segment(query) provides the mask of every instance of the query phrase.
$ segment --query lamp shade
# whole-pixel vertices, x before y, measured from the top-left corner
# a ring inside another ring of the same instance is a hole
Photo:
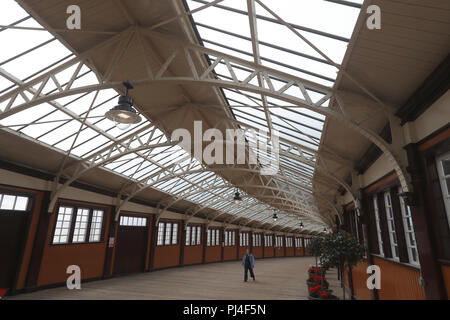
[[[240,194],[237,190],[236,192],[233,199],[235,203],[240,203],[238,202],[242,201],[242,197],[241,199]]]
[[[106,112],[105,117],[110,120],[115,122],[119,128],[129,127],[129,125],[138,123],[141,121],[141,117],[137,114],[136,110],[132,107],[133,103],[133,99],[127,95],[125,96],[120,96],[119,98],[118,105]]]

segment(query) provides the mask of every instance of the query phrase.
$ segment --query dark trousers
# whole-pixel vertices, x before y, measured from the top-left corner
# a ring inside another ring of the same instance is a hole
[[[253,274],[253,269],[249,266],[245,266],[244,269],[244,281],[247,281],[248,279],[248,271],[250,271],[250,274],[253,279],[255,279],[254,272]]]

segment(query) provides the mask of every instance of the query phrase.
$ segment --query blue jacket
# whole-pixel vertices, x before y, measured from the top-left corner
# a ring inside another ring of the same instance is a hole
[[[249,255],[251,267],[253,270],[255,261],[253,254],[251,252]],[[245,254],[242,260],[242,266],[245,267],[245,261],[247,254]]]

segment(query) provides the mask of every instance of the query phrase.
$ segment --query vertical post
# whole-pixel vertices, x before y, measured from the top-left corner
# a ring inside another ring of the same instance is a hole
[[[235,238],[238,238],[235,240],[236,246],[236,260],[239,260],[239,256],[240,242],[241,234],[240,230],[237,230],[236,234],[235,232]]]
[[[150,264],[151,246],[152,226],[152,220],[151,222],[152,217],[148,217],[150,218],[147,218],[147,227],[146,225],[147,231],[147,239],[146,246],[145,265],[145,272],[148,272],[150,268]]]
[[[184,266],[184,254],[185,244],[186,234],[186,230],[185,230],[187,225],[185,221],[183,219],[180,224],[180,236],[179,234],[180,240],[180,251],[179,264],[181,267]]]
[[[155,254],[157,242],[158,227],[157,220],[158,220],[156,215],[152,215],[152,225],[151,223],[152,229],[151,241],[150,258],[150,271],[153,270],[154,270],[154,266]]]
[[[48,211],[50,202],[50,191],[44,191],[41,203],[41,208],[39,214],[39,219],[38,226],[36,232],[31,256],[25,284],[25,287],[33,287],[37,286],[38,279],[42,260],[46,244],[47,235],[50,229],[50,224],[51,216]]]
[[[414,197],[415,203],[411,203],[410,205],[418,252],[422,275],[425,280],[426,284],[424,288],[427,299],[436,300],[443,300],[447,299],[446,290],[444,284],[441,267],[437,261],[436,243],[432,233],[433,229],[430,212],[433,210],[432,204],[427,201],[427,187],[426,170],[424,164],[422,163],[417,144],[410,144],[405,147],[406,148],[409,166],[409,171],[411,176],[414,193]]]
[[[207,239],[207,231],[208,227],[205,223],[205,225],[202,225],[202,231],[203,235],[202,244],[203,244],[202,249],[202,263],[204,264],[206,261],[206,257]]]
[[[221,248],[221,262],[225,261],[224,260],[224,256],[225,240],[225,228],[222,227],[219,232],[220,234],[221,244],[220,242]]]

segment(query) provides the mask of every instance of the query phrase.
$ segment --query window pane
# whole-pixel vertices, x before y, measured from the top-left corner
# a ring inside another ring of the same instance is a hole
[[[190,226],[186,226],[186,238],[185,245],[189,246],[190,244],[191,226],[190,228]]]
[[[25,211],[27,209],[28,201],[28,197],[24,197],[18,196],[16,200],[15,206],[14,210]]]
[[[192,227],[192,234],[191,241],[191,245],[195,245],[196,243],[196,227]]]
[[[91,223],[89,239],[89,242],[95,242],[100,241],[102,228],[103,218],[103,211],[99,210],[94,210],[93,213]]]
[[[89,209],[78,209],[76,215],[75,226],[73,235],[72,242],[77,243],[84,242],[86,237],[87,226],[89,217]]]
[[[158,232],[157,245],[163,245],[164,225],[164,223],[158,223]]]
[[[57,221],[53,238],[53,243],[67,243],[70,224],[72,217],[72,211],[73,209],[69,207],[64,207],[60,206],[58,212]]]
[[[166,245],[170,245],[171,241],[171,232],[172,224],[170,223],[166,223],[165,226],[165,239],[164,244]]]
[[[16,197],[11,195],[3,195],[2,202],[0,208],[6,210],[12,210],[14,207],[14,205]]]
[[[178,234],[178,223],[174,223],[173,225],[172,240],[172,245],[176,245],[177,244]]]
[[[444,174],[445,176],[450,175],[450,159],[446,159],[442,161],[442,163]]]

